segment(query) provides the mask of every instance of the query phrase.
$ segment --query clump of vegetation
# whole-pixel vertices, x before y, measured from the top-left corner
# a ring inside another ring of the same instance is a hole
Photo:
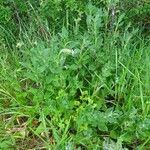
[[[73,0],[55,1],[49,0],[36,2],[31,0],[24,2],[18,0],[14,1],[1,0],[0,4],[1,10],[0,31],[1,35],[0,44],[0,100],[0,149],[52,149],[65,150],[84,149],[125,150],[131,149],[144,150],[150,148],[150,105],[149,101],[150,95],[149,89],[150,75],[150,50],[149,34],[145,34],[145,27],[137,25],[147,24],[140,15],[139,18],[135,9],[140,11],[150,6],[147,1],[141,1],[140,5],[133,7],[134,1],[107,1],[103,0],[99,1],[94,0],[88,1],[83,0],[77,1]],[[142,14],[148,16],[148,9]],[[131,21],[134,17],[134,22]]]

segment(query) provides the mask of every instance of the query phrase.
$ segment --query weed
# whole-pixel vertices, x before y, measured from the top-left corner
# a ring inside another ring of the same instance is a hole
[[[114,149],[118,150],[135,149],[149,149],[150,145],[150,106],[149,99],[150,95],[149,88],[149,65],[150,67],[149,51],[150,45],[148,40],[142,37],[141,30],[133,28],[131,22],[126,26],[124,20],[126,14],[117,12],[116,16],[110,21],[110,14],[112,3],[100,2],[107,7],[98,7],[99,3],[89,3],[84,7],[80,7],[73,1],[66,1],[67,9],[65,13],[65,19],[60,17],[59,12],[61,8],[60,1],[52,3],[58,9],[51,17],[54,19],[57,14],[58,16],[55,21],[54,26],[59,20],[59,30],[50,29],[48,22],[44,25],[44,19],[38,15],[37,10],[30,2],[28,6],[34,13],[33,18],[33,22],[27,22],[30,24],[25,24],[23,20],[20,20],[21,26],[19,37],[14,40],[17,43],[8,43],[9,39],[14,39],[15,35],[9,34],[10,30],[3,28],[9,36],[0,42],[3,43],[0,47],[2,53],[0,55],[0,101],[0,149],[52,149],[65,150],[81,149],[85,150],[96,149]],[[47,10],[50,6],[45,7],[47,1],[42,3],[43,11]],[[72,19],[72,12],[76,12],[75,19],[75,23]],[[118,0],[113,4],[118,7]],[[36,29],[40,26],[43,29]],[[83,21],[83,16],[86,16]],[[37,20],[37,27],[35,23]],[[78,8],[75,9],[74,5]],[[26,11],[21,13],[27,13]]]

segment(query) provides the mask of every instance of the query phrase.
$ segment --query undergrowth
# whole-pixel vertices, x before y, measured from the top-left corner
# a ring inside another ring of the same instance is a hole
[[[142,150],[150,149],[150,104],[149,100],[150,96],[150,71],[149,73],[150,65],[150,42],[142,36],[140,29],[133,28],[130,22],[125,28],[123,22],[124,14],[117,16],[112,29],[108,23],[107,13],[103,10],[89,4],[86,9],[86,24],[85,29],[81,28],[79,22],[81,18],[78,18],[73,26],[62,24],[59,31],[51,31],[47,24],[46,31],[41,31],[41,34],[36,32],[35,24],[31,22],[28,27],[23,24],[23,28],[16,43],[10,44],[1,40],[0,68],[0,149],[4,150],[9,149],[9,150],[42,149],[71,150],[77,149],[80,150],[97,150],[101,149],[108,150],[129,150],[133,149]],[[6,31],[12,39],[14,38],[8,30]],[[37,20],[37,24],[42,23]]]

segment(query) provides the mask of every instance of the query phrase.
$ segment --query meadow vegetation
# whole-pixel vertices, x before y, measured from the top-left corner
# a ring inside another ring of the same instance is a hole
[[[0,150],[26,150],[30,149],[39,150],[107,150],[150,150],[150,43],[149,39],[150,19],[150,5],[149,1],[109,0],[30,0],[26,1],[16,0],[1,0],[0,3]]]

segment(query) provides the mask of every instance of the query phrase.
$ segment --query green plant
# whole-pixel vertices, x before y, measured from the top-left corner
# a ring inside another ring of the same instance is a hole
[[[126,21],[127,12],[118,11],[120,8],[120,3],[124,3],[122,10],[126,8],[125,2],[117,1],[97,1],[93,0],[88,3],[85,1],[80,5],[73,0],[59,1],[39,1],[38,6],[30,1],[22,3],[19,1],[13,1],[18,7],[18,11],[20,24],[14,21],[13,24],[19,31],[19,38],[15,34],[15,29],[9,30],[6,25],[2,25],[3,36],[0,47],[0,131],[0,149],[98,149],[149,149],[150,142],[149,133],[150,129],[149,80],[149,52],[150,44],[148,39],[142,37],[141,30],[134,28],[133,24]],[[112,15],[115,6],[116,13]],[[49,14],[49,9],[54,12]],[[49,19],[54,21],[49,23]],[[11,8],[13,5],[7,5]],[[40,26],[42,30],[38,31]],[[63,11],[62,15],[59,11]],[[9,4],[13,3],[6,1]]]

